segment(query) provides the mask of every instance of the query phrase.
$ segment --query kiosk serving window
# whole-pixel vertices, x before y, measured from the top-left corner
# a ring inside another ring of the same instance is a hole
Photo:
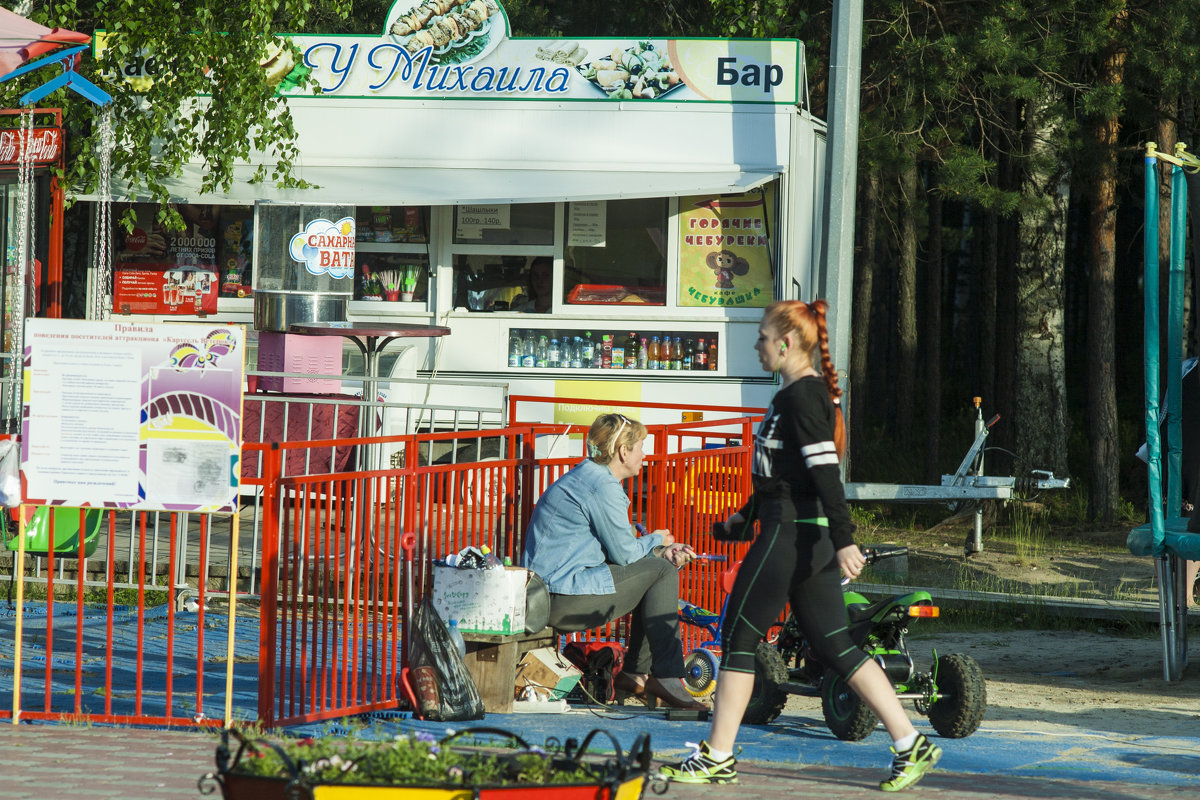
[[[535,203],[531,204],[500,204],[457,206],[455,212],[454,245],[518,245],[549,246],[554,244],[555,207],[553,203]]]
[[[564,283],[564,302],[568,304],[630,304],[665,305],[668,256],[667,229],[669,204],[666,198],[616,200],[569,204],[565,218]]]
[[[356,259],[355,300],[394,301],[424,303],[428,300],[430,236],[429,232],[430,208],[426,206],[358,206],[356,210]]]

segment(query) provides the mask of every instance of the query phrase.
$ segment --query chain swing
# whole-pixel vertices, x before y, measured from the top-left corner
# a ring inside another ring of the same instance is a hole
[[[92,269],[93,283],[89,318],[95,320],[107,319],[111,313],[111,287],[112,279],[111,238],[113,234],[111,215],[111,180],[112,154],[115,147],[111,106],[106,105],[101,110],[97,120],[98,128],[98,157],[97,200],[95,206],[94,224],[92,240],[94,244]]]
[[[36,196],[32,149],[33,111],[27,107],[21,112],[18,160],[17,213],[17,243],[12,277],[14,282],[9,311],[9,365],[13,376],[20,376],[23,368],[25,319],[28,315],[26,282],[33,279],[34,259],[36,251]],[[21,381],[13,380],[10,385],[6,418],[20,420],[22,403]]]

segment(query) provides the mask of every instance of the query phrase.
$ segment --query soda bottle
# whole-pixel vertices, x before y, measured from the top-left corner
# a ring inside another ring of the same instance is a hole
[[[671,351],[671,337],[664,335],[660,351],[660,355],[659,368],[665,370],[670,369]]]
[[[705,342],[705,339],[699,337],[693,363],[693,369],[698,370],[707,370],[708,352]]]
[[[500,568],[504,566],[502,561],[494,554],[489,546],[484,545],[480,548],[480,552],[483,554],[486,568]]]
[[[681,360],[681,369],[688,370],[692,370],[695,354],[695,343],[693,339],[689,338],[685,340],[683,357]]]
[[[649,369],[649,356],[647,338],[641,337],[640,346],[638,352],[638,369]]]
[[[638,348],[638,338],[636,332],[630,332],[627,339],[625,365],[626,369],[633,369],[637,368],[639,359]]]
[[[558,338],[551,338],[548,350],[547,362],[546,366],[550,368],[558,368],[561,364],[561,350]]]
[[[466,643],[458,627],[458,619],[450,619],[448,623],[450,638],[461,657],[465,658],[466,652]]]
[[[508,362],[508,367],[520,367],[523,347],[520,331],[516,329],[511,329],[509,339]]]
[[[582,364],[584,368],[589,368],[593,367],[594,350],[595,350],[591,332],[586,332],[582,341],[582,348],[580,356]]]
[[[534,335],[532,331],[527,331],[523,341],[523,351],[520,366],[531,368],[535,366],[536,360]]]
[[[648,360],[649,369],[655,370],[661,368],[660,357],[660,344],[659,337],[656,335],[651,338]]]
[[[540,335],[538,339],[537,347],[535,351],[535,366],[539,368],[544,368],[548,366],[549,350],[548,336],[544,335]]]
[[[711,371],[717,370],[717,344],[716,339],[713,339],[709,345],[707,364],[707,368]]]

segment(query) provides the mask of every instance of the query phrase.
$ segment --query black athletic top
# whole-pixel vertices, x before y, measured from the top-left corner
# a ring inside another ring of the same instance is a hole
[[[807,376],[798,380],[776,393],[756,433],[752,471],[754,495],[741,513],[748,520],[753,519],[750,511],[754,505],[790,495],[798,509],[806,500],[819,499],[828,519],[831,539],[837,549],[852,545],[855,527],[850,519],[840,475],[839,460],[833,439],[836,415],[825,381],[819,376]]]

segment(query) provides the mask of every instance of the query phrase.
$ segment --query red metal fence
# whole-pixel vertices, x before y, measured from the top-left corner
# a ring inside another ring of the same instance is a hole
[[[410,608],[430,588],[433,560],[471,545],[486,545],[519,564],[526,522],[542,492],[582,457],[536,458],[538,440],[586,434],[586,426],[518,424],[494,430],[245,445],[262,469],[243,483],[261,489],[261,497],[246,504],[261,550],[251,554],[236,546],[235,516],[105,512],[104,569],[98,573],[86,558],[67,560],[50,553],[18,587],[45,585],[43,607],[17,605],[11,697],[4,698],[4,674],[0,666],[0,718],[76,719],[133,724],[208,725],[251,715],[267,726],[307,722],[398,707],[397,683]],[[699,551],[739,558],[745,546],[717,543],[707,535],[713,521],[735,510],[749,491],[752,410],[712,407],[699,409],[722,418],[651,426],[645,471],[627,483],[633,519],[652,529],[666,528]],[[390,469],[295,475],[283,467],[318,450],[381,446],[395,455]],[[722,605],[721,564],[695,562],[681,572],[681,597],[714,611]],[[240,599],[240,613],[218,613],[209,603]],[[684,627],[685,650],[697,645],[706,632]],[[621,636],[620,624],[588,635]],[[256,675],[234,669],[257,660]],[[67,586],[71,607],[66,614],[61,598]],[[544,402],[545,398],[514,398],[514,403]],[[256,562],[258,575],[249,575],[244,564]],[[234,698],[255,697],[248,709]]]

